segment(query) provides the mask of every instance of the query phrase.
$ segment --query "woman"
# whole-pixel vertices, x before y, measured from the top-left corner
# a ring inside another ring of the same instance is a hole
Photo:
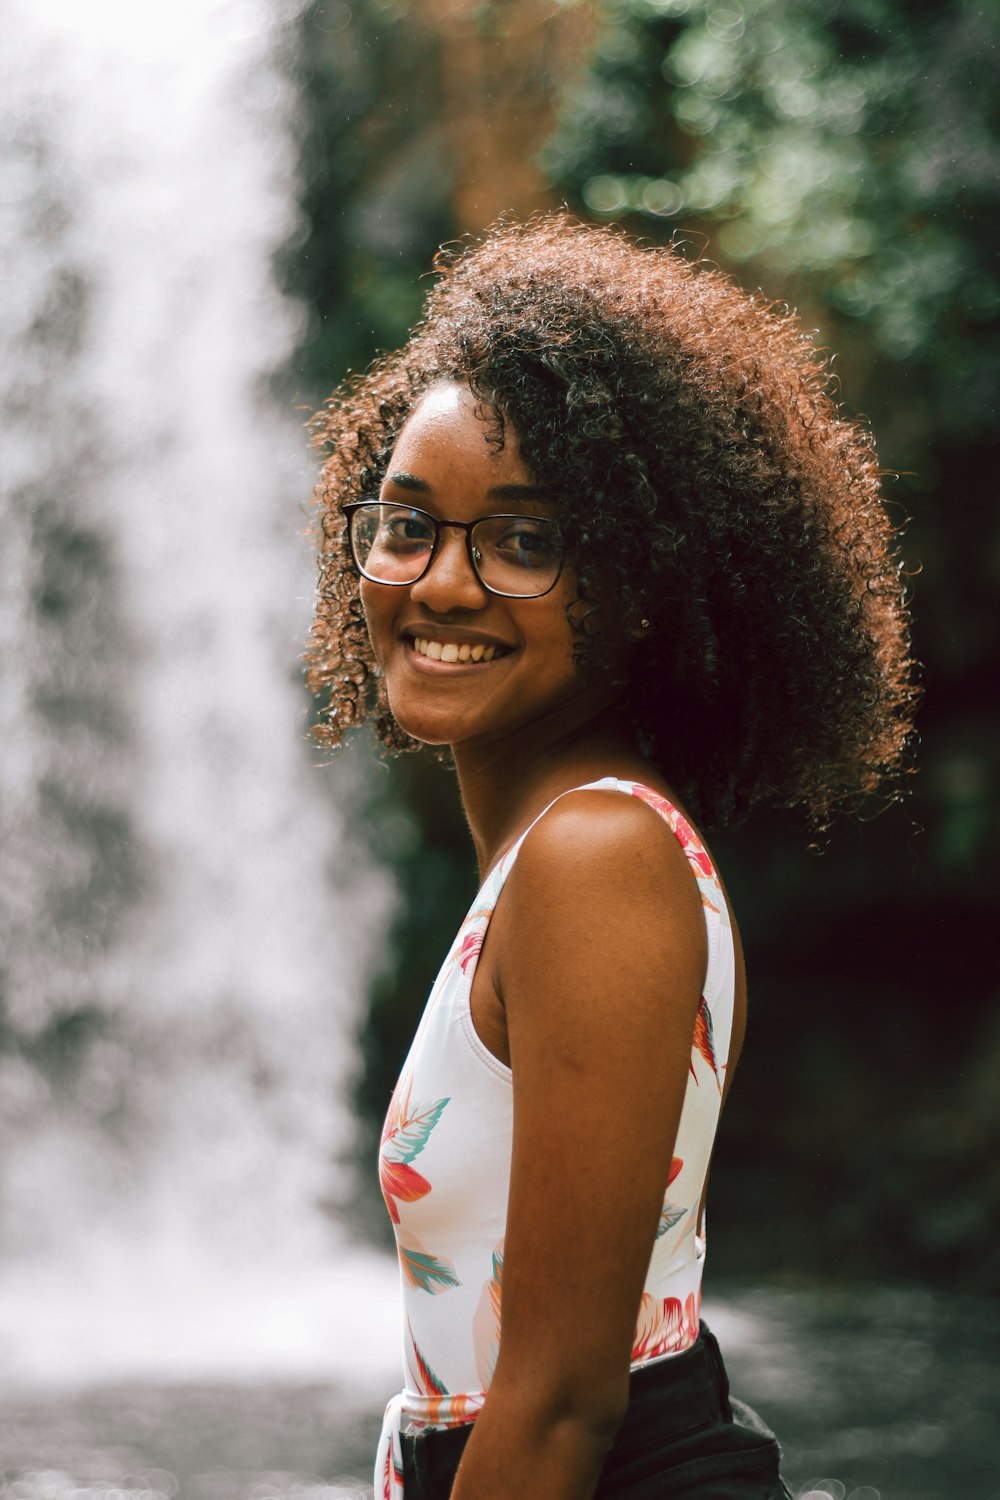
[[[709,269],[560,215],[501,227],[465,253],[440,257],[425,316],[403,349],[336,393],[315,424],[327,454],[320,486],[321,586],[308,675],[328,700],[321,736],[332,744],[365,718],[388,747],[450,746],[484,883],[438,977],[388,1112],[380,1155],[381,1183],[396,1232],[404,1294],[405,1390],[388,1407],[376,1478],[377,1495],[475,1500],[648,1500],[662,1495],[732,1500],[784,1496],[773,1435],[749,1409],[731,1400],[715,1342],[699,1323],[705,1185],[715,1130],[744,1037],[745,983],[737,929],[711,857],[693,825],[731,826],[762,801],[804,808],[815,824],[898,768],[913,710],[902,591],[868,434],[838,416],[826,393],[824,364],[798,325]]]

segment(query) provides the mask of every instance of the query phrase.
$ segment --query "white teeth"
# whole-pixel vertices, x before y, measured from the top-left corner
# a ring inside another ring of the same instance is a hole
[[[413,645],[416,653],[434,660],[438,660],[448,663],[489,662],[494,659],[497,649],[494,645],[445,643],[430,638],[413,638]]]

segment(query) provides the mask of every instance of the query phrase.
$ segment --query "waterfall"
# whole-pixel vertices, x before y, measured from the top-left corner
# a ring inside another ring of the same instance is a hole
[[[313,568],[302,534],[312,474],[300,416],[272,396],[270,381],[300,337],[302,312],[275,287],[273,256],[296,230],[295,90],[288,56],[301,0],[178,0],[154,8],[118,0],[11,0],[4,27],[2,196],[8,221],[3,324],[3,508],[0,514],[0,1125],[4,1142],[0,1184],[0,1360],[24,1376],[311,1365],[383,1358],[394,1312],[390,1270],[381,1258],[356,1249],[321,1206],[337,1194],[337,1155],[349,1149],[349,1038],[389,896],[385,879],[350,842],[326,783],[335,774],[340,798],[357,793],[361,768],[322,768],[308,746],[297,659],[308,620]],[[380,1322],[365,1323],[365,1296],[385,1304]]]

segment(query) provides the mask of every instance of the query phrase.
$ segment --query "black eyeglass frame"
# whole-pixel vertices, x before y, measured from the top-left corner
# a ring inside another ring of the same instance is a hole
[[[507,520],[531,521],[550,526],[556,525],[553,518],[515,513],[498,513],[480,517],[472,522],[441,520],[420,508],[402,505],[397,502],[368,500],[349,503],[341,507],[347,522],[347,537],[351,558],[358,572],[368,581],[387,587],[410,587],[426,575],[438,552],[442,531],[446,526],[464,531],[468,558],[476,579],[488,593],[501,598],[532,599],[544,597],[554,588],[560,577],[566,560],[566,545],[562,543],[556,574],[545,588],[536,594],[512,593],[500,590],[487,583],[480,573],[472,538],[475,527],[490,521]],[[425,565],[413,579],[394,581],[378,578],[367,572],[358,559],[355,549],[353,531],[353,517],[357,512],[375,506],[382,506],[405,511],[429,521],[434,529],[434,536]]]

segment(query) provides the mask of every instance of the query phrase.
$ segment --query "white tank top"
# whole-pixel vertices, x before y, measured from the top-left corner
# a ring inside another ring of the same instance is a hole
[[[499,896],[529,828],[503,856],[486,879],[456,937],[435,982],[395,1090],[383,1130],[379,1156],[380,1183],[395,1231],[402,1286],[404,1390],[388,1404],[376,1461],[376,1500],[396,1500],[403,1495],[399,1433],[473,1421],[485,1399],[500,1347],[503,1256],[512,1147],[512,1071],[488,1051],[472,1025],[470,997],[477,960]],[[663,817],[684,849],[702,896],[708,943],[707,977],[697,1013],[686,1092],[657,1234],[639,1308],[631,1362],[632,1369],[682,1352],[697,1340],[704,1242],[698,1231],[698,1212],[718,1122],[732,1029],[735,976],[733,935],[719,880],[697,835],[671,803],[643,785],[608,777],[575,790],[605,790],[634,795]]]

